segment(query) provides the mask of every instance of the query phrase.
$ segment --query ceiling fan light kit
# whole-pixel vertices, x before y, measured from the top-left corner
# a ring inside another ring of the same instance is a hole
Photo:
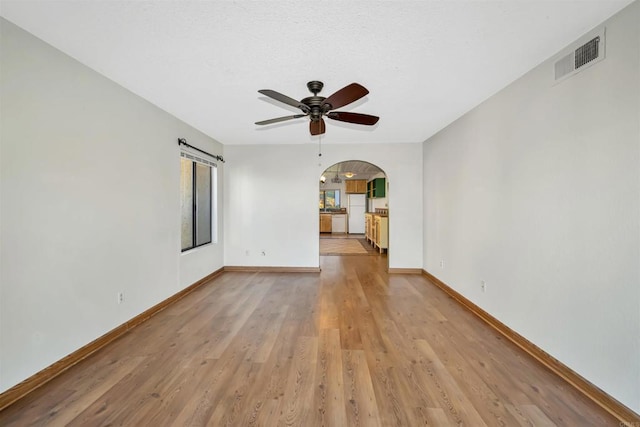
[[[325,134],[326,128],[323,117],[339,121],[370,126],[378,123],[379,117],[365,114],[348,112],[332,111],[359,100],[370,92],[359,83],[352,83],[339,90],[327,98],[318,95],[324,85],[321,81],[309,81],[306,86],[313,95],[299,101],[275,91],[267,89],[259,90],[259,93],[286,104],[299,109],[304,113],[256,122],[255,125],[266,125],[309,116],[310,121],[309,128],[311,136]]]

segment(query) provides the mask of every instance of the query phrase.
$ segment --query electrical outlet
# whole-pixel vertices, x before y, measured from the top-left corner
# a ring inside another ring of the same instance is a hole
[[[122,292],[118,292],[117,295],[117,302],[118,304],[122,304],[124,301],[124,293]]]
[[[250,255],[250,251],[248,249],[245,251],[245,255],[248,256]]]
[[[445,263],[444,259],[443,261],[442,259],[440,262],[440,268],[444,269]]]
[[[481,280],[481,288],[482,292],[486,292],[486,282],[483,280]]]

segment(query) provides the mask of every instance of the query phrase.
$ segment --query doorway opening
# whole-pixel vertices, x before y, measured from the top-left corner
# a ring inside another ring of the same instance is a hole
[[[327,168],[322,174],[319,180],[319,234],[320,256],[343,255],[363,255],[387,257],[389,249],[388,226],[388,189],[386,173],[376,165],[360,160],[350,160],[337,163]]]

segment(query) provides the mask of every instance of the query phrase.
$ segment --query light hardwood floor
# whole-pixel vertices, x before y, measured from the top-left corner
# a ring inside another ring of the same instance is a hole
[[[618,426],[618,422],[468,312],[420,275],[387,275],[385,257],[363,256],[321,256],[322,273],[264,273],[228,272],[200,288],[23,399],[0,413],[0,425],[142,426],[185,425],[275,426],[280,425],[323,426],[452,426]]]

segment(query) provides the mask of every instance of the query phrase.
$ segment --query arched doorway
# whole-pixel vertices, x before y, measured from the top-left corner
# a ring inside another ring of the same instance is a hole
[[[319,180],[319,191],[320,231],[319,236],[320,256],[335,255],[373,255],[387,258],[389,248],[388,227],[388,190],[386,173],[379,167],[363,160],[350,160],[337,163],[325,169]]]

